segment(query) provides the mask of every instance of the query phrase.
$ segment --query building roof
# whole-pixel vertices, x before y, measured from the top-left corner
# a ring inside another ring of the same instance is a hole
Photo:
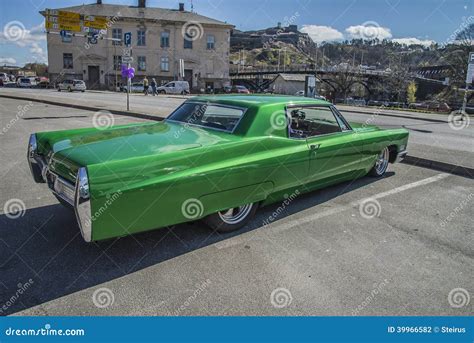
[[[82,15],[90,15],[110,17],[133,18],[133,19],[142,18],[149,20],[157,20],[177,22],[188,22],[193,21],[202,24],[224,26],[229,28],[233,28],[233,25],[188,11],[180,11],[177,9],[170,9],[151,7],[144,7],[110,4],[101,4],[93,3],[61,8],[56,8],[56,10],[68,11],[81,14]],[[40,14],[45,15],[45,11],[41,11]]]
[[[305,82],[305,78],[309,75],[301,74],[292,74],[280,73],[279,76],[280,77],[284,80],[287,81],[296,81]]]

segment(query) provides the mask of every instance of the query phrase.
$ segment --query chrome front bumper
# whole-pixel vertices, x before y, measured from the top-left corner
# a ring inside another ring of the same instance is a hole
[[[403,150],[398,152],[395,160],[395,163],[398,163],[403,161],[407,154],[407,150]]]
[[[36,139],[33,145],[31,137],[28,149],[28,162],[34,180],[38,183],[46,183],[52,192],[58,197],[63,200],[73,208],[75,212],[77,221],[83,238],[86,242],[91,242],[92,238],[92,224],[90,199],[88,191],[88,178],[86,168],[80,168],[76,180],[75,184],[52,172],[48,169],[48,164],[43,156],[37,154]],[[87,188],[87,194],[85,194],[84,188]]]

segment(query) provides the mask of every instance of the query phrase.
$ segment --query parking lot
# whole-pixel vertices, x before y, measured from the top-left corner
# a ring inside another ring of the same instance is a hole
[[[94,112],[25,101],[1,98],[0,103],[0,128],[7,128],[0,137],[0,177],[0,314],[31,315],[428,315],[472,315],[472,300],[462,305],[453,301],[453,292],[469,297],[474,293],[474,261],[472,221],[474,190],[472,179],[405,164],[392,165],[384,179],[364,178],[300,196],[282,209],[282,203],[260,209],[253,221],[240,231],[225,235],[211,232],[200,221],[117,239],[88,244],[83,241],[73,213],[59,204],[44,184],[34,184],[25,158],[29,133],[91,126]],[[5,210],[13,199],[25,209],[15,216]],[[114,124],[145,121],[137,118],[115,115]],[[281,213],[267,225],[263,225],[276,212]],[[22,109],[25,115],[17,116]]]

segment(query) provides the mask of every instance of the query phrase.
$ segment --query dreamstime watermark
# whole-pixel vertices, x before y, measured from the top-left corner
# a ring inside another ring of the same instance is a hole
[[[24,202],[20,199],[16,198],[11,198],[13,199],[10,199],[4,203],[3,211],[4,211],[6,217],[10,219],[17,219],[24,216],[24,215],[26,211],[26,206]]]
[[[21,283],[20,283],[16,286],[18,287],[15,293],[1,306],[0,307],[0,316],[16,303],[23,293],[24,293],[33,285],[34,281],[31,277],[28,281],[23,284]]]
[[[474,16],[470,16],[468,17],[463,17],[462,23],[460,25],[444,42],[439,45],[442,47],[444,47],[455,42],[457,39],[458,35],[465,31],[470,25],[474,23]]]
[[[277,40],[280,35],[285,33],[285,28],[293,24],[297,19],[300,15],[299,12],[296,12],[290,17],[285,16],[284,18],[283,25],[277,29],[276,33],[269,37],[267,41],[263,43],[263,48],[266,49],[270,48],[272,43],[273,43]]]
[[[184,217],[192,220],[201,217],[204,212],[204,207],[202,203],[199,199],[191,198],[183,202],[181,209]]]
[[[291,292],[286,288],[280,288],[282,287],[274,289],[271,293],[270,298],[271,305],[272,304],[275,308],[279,308],[279,309],[287,307],[292,303],[293,299]]]
[[[373,123],[380,115],[382,110],[385,109],[385,105],[383,104],[375,110],[370,116],[370,117],[366,119],[364,123],[362,123],[361,128],[362,129],[364,129],[371,125],[373,125]],[[354,130],[353,136],[355,136],[359,134],[360,132],[361,131],[357,130],[355,132]]]
[[[196,298],[204,292],[208,286],[212,283],[210,279],[206,279],[206,280],[196,285],[196,287],[194,291],[193,290],[193,294],[186,298],[186,299],[181,306],[180,306],[175,310],[171,313],[168,313],[168,315],[173,316],[178,316],[182,314],[196,299]]]
[[[179,130],[175,131],[174,136],[174,138],[178,139],[184,132],[186,130],[191,126],[199,121],[205,113],[210,103],[206,102],[205,104],[198,104],[194,109],[191,115],[185,123],[181,126]]]
[[[369,198],[362,200],[359,205],[359,211],[361,216],[366,219],[371,219],[377,217],[379,217],[381,213],[381,206],[379,202],[376,199],[372,198]]]
[[[25,115],[34,105],[32,101],[29,101],[27,104],[23,105],[18,105],[17,108],[17,112],[14,118],[13,118],[4,126],[0,132],[0,135],[6,134],[10,129],[11,128]]]
[[[373,21],[367,21],[362,24],[358,29],[357,33],[362,39],[371,41],[381,36],[383,36],[383,30],[384,30],[377,22]]]
[[[181,29],[182,36],[185,40],[190,41],[195,41],[202,38],[203,37],[204,31],[203,27],[200,22],[194,21],[189,21],[185,23],[184,24]]]
[[[390,282],[386,279],[383,280],[383,281],[379,283],[375,283],[372,290],[371,290],[369,295],[363,300],[361,304],[360,304],[351,312],[352,316],[356,316],[360,314],[360,312],[364,310],[383,290],[388,284]]]
[[[8,22],[4,27],[3,32],[4,37],[9,41],[14,42],[24,39],[26,35],[26,29],[23,23],[19,21],[16,20]]]
[[[100,130],[104,130],[108,129],[114,125],[115,119],[111,112],[110,112],[106,110],[101,110],[96,112],[95,112],[92,119],[93,125],[96,129]]]
[[[97,40],[102,39],[107,34],[107,30],[111,28],[119,19],[121,17],[121,13],[117,11],[117,14],[109,19],[105,24],[106,28],[104,29],[100,29],[93,39]],[[83,47],[87,50],[90,49],[92,45],[88,39]]]
[[[115,298],[114,294],[111,289],[104,287],[102,287],[97,289],[93,292],[92,299],[92,300],[95,306],[102,309],[102,308],[106,308],[113,305]]]
[[[470,295],[469,293],[466,289],[462,288],[454,288],[449,292],[448,297],[448,302],[451,307],[456,308],[461,308],[469,305],[470,301]]]
[[[461,201],[449,214],[440,224],[440,226],[444,228],[447,224],[451,222],[457,215],[463,211],[466,207],[474,198],[474,193],[469,193],[466,198]]]
[[[448,117],[448,125],[449,125],[451,129],[456,130],[456,131],[464,129],[468,127],[470,123],[470,118],[468,114],[464,113],[458,113],[460,112],[456,113],[451,113]]]
[[[291,121],[284,110],[278,110],[274,112],[273,112],[270,117],[270,124],[272,129],[275,130],[281,130],[285,129],[291,125]]]
[[[273,211],[271,215],[266,218],[263,222],[263,226],[269,225],[271,223],[279,217],[291,203],[294,200],[300,195],[300,190],[296,190],[291,194],[290,195],[286,194],[284,195],[285,199],[278,208],[274,211]]]
[[[5,335],[8,336],[85,336],[85,329],[53,329],[50,324],[45,324],[44,327],[37,329],[17,329],[10,327],[5,330]]]
[[[105,213],[110,206],[122,195],[122,191],[120,190],[116,192],[111,194],[107,194],[106,199],[103,205],[98,208],[92,215],[87,224],[90,225],[96,220],[104,213]]]

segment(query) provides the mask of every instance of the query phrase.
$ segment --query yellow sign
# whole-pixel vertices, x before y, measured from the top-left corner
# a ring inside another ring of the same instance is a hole
[[[95,29],[106,29],[108,20],[106,17],[100,16],[85,16],[84,19],[84,27],[87,27]]]
[[[70,19],[58,17],[54,17],[48,16],[46,18],[45,28],[48,30],[63,30],[77,32],[81,32],[81,24],[80,20]]]
[[[64,11],[59,10],[58,12],[58,16],[61,18],[66,18],[71,19],[80,20],[80,15],[81,14],[72,12]]]

